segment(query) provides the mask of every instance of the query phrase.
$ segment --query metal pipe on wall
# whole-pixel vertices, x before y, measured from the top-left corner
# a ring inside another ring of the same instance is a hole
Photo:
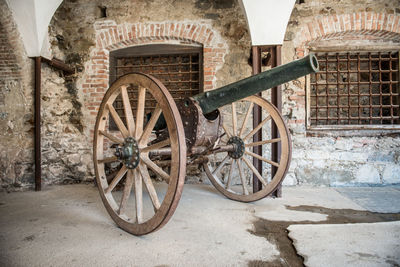
[[[252,46],[252,74],[255,75],[261,73],[261,48],[257,46]],[[262,116],[262,111],[260,106],[256,105],[253,108],[253,128],[257,127],[261,122]],[[260,181],[257,176],[253,173],[253,192],[257,192],[262,189],[262,185]],[[253,158],[253,164],[259,173],[263,173],[262,170],[262,161],[254,157]],[[253,137],[253,142],[258,142],[262,140],[262,131],[258,131]],[[253,146],[253,153],[262,156],[262,146]],[[262,93],[258,93],[257,95],[261,96]]]
[[[34,144],[35,150],[35,191],[41,191],[41,115],[40,111],[41,105],[41,66],[41,57],[35,57],[35,88],[34,106],[35,112],[34,116],[35,132],[35,140]]]
[[[282,112],[282,99],[281,86],[271,88],[271,103],[276,106],[279,112]],[[281,65],[281,45],[277,45],[270,48],[272,64],[271,65],[272,68]],[[277,143],[273,143],[271,150],[271,160],[277,162],[278,162],[281,155],[281,146]],[[279,138],[279,135],[277,127],[274,122],[272,124],[271,135],[272,139]],[[281,197],[282,193],[282,188],[280,184],[276,191],[272,195],[276,197]],[[271,180],[277,172],[277,167],[271,165]]]

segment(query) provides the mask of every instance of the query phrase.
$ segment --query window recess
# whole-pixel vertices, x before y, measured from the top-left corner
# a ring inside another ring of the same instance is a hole
[[[123,75],[134,72],[140,72],[150,74],[160,80],[166,87],[171,94],[175,101],[189,97],[199,93],[203,91],[203,48],[199,46],[159,44],[152,44],[141,46],[131,47],[111,52],[110,57],[110,84]],[[131,103],[133,114],[136,114],[137,98],[137,88],[131,87],[128,87],[128,95]],[[148,93],[146,94],[145,111],[146,114],[154,110],[156,102],[152,96]],[[123,108],[122,98],[119,96],[114,103],[114,108],[125,123],[125,114]],[[117,130],[115,123],[111,119],[110,130]]]
[[[309,84],[307,92],[307,101],[308,129],[383,129],[400,128],[399,89],[399,51],[390,51],[388,52],[316,52],[320,67],[320,72],[310,75]]]

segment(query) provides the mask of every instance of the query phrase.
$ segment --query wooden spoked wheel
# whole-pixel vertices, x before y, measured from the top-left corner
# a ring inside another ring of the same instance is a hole
[[[143,235],[159,229],[168,221],[175,211],[183,189],[186,167],[186,149],[184,133],[181,118],[174,101],[167,89],[155,78],[149,75],[138,73],[134,73],[123,76],[113,83],[103,98],[97,117],[94,134],[94,163],[97,183],[102,200],[108,212],[117,225],[126,231],[136,235]],[[150,155],[162,149],[170,152],[170,168],[164,169],[156,164]],[[168,126],[161,138],[154,133],[154,128],[162,113]],[[151,113],[145,109],[146,98],[151,98],[156,107],[151,108]],[[115,174],[111,179],[107,177],[106,169],[111,164]],[[111,117],[118,130],[111,132],[110,125]],[[123,104],[120,114],[115,106],[118,101]],[[168,183],[157,182],[163,180]],[[134,99],[130,101],[129,96]]]
[[[214,153],[209,156],[209,163],[203,165],[210,180],[215,187],[219,191],[227,197],[234,200],[245,202],[255,201],[267,196],[275,190],[283,180],[289,166],[291,155],[291,142],[288,130],[278,110],[269,101],[257,96],[251,96],[239,101],[231,104],[230,108],[226,106],[222,108],[221,113],[224,117],[223,132],[220,141],[217,145]],[[255,127],[252,127],[252,111],[255,104],[262,108],[262,122]],[[278,143],[281,148],[281,156],[277,162],[272,161],[270,156],[271,152],[271,147],[273,143]],[[262,183],[262,190],[253,193],[253,176],[256,176],[258,180]],[[273,121],[276,124],[279,132],[279,138],[271,138],[271,126]],[[222,150],[218,153],[218,146],[222,147],[234,144],[236,149],[232,152],[227,152]],[[261,160],[263,169],[261,173],[254,167],[253,162],[254,158]],[[263,136],[263,140],[259,142],[253,142],[253,137],[258,131],[262,131]],[[257,146],[261,146],[263,152],[261,156],[253,152],[253,148]],[[272,166],[278,167],[276,173],[272,179],[270,178]]]

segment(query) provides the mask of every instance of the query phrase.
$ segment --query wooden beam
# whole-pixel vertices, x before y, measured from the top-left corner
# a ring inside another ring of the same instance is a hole
[[[51,59],[51,60],[44,57],[41,57],[41,60],[51,66],[57,69],[64,71],[65,74],[74,74],[74,69],[72,68],[67,64],[60,60],[55,58]]]

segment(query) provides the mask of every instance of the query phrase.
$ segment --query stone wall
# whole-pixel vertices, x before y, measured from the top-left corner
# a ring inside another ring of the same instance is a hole
[[[28,59],[10,10],[4,0],[0,0],[0,184],[1,188],[12,187],[16,189],[33,184],[33,85],[33,64],[32,60]]]
[[[381,130],[369,131],[364,130],[348,131],[326,131],[314,132],[307,130],[306,109],[305,79],[300,79],[284,86],[283,113],[287,119],[293,136],[293,160],[285,184],[306,184],[336,186],[345,185],[371,184],[376,185],[383,184],[400,183],[400,142],[399,131],[385,131]],[[400,50],[400,16],[399,1],[343,1],[307,0],[300,4],[296,4],[291,16],[286,34],[282,52],[284,63],[305,56],[310,50],[321,48],[334,50],[351,49],[391,49]]]
[[[49,26],[50,39],[53,56],[66,62],[76,69],[76,75],[64,77],[62,73],[43,64],[42,73],[42,177],[44,184],[90,181],[94,178],[92,158],[92,134],[99,104],[108,86],[108,56],[110,51],[121,48],[140,44],[159,43],[191,43],[202,44],[204,48],[204,83],[206,91],[250,75],[251,69],[247,63],[250,50],[250,39],[244,17],[236,1],[209,1],[205,0],[168,2],[159,0],[153,1],[102,1],[101,4],[87,0],[65,0],[57,10]],[[3,34],[1,41],[2,54],[0,74],[2,83],[8,83],[2,87],[0,101],[2,130],[1,135],[1,164],[2,168],[1,181],[3,187],[28,186],[33,184],[33,105],[32,98],[34,81],[32,60],[27,58],[16,28],[6,4],[1,0],[1,29]],[[22,69],[27,67],[28,71],[23,73]],[[26,84],[22,85],[25,78]]]
[[[99,2],[88,0],[64,0],[55,14],[49,26],[49,32],[53,55],[76,68],[76,74],[68,77],[44,64],[42,71],[42,149],[43,179],[46,184],[57,183],[91,181],[94,177],[91,157],[93,127],[99,104],[108,86],[108,63],[109,51],[139,44],[162,43],[193,43],[204,45],[204,84],[207,91],[251,75],[251,69],[248,63],[251,42],[244,16],[236,0],[121,1],[106,0]],[[400,139],[397,133],[380,131],[334,132],[313,134],[306,129],[306,106],[305,79],[299,79],[283,86],[283,113],[293,136],[293,161],[284,184],[343,185],[400,183]],[[323,0],[306,0],[294,7],[282,48],[283,64],[308,54],[313,47],[358,46],[399,47],[400,17],[399,1]],[[33,61],[28,59],[9,11],[4,0],[0,0],[0,112],[1,186],[6,187],[30,186],[33,182]]]

